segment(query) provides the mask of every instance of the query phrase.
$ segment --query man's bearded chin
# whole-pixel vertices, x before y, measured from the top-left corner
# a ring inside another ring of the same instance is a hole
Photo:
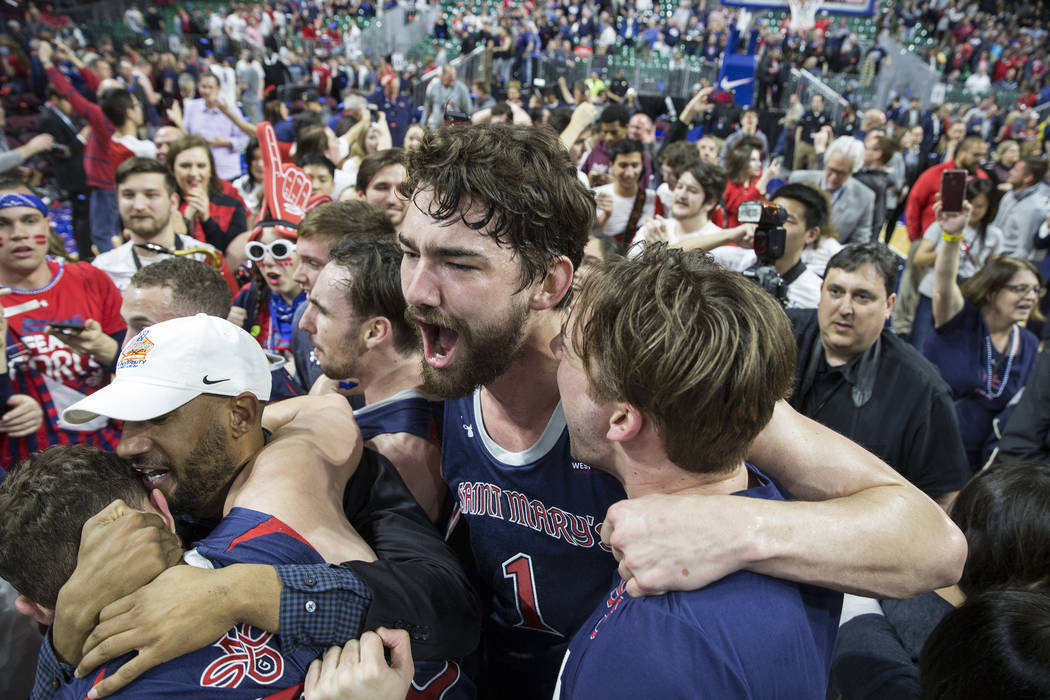
[[[471,328],[459,319],[419,307],[409,307],[405,314],[411,319],[422,319],[426,324],[451,330],[456,334],[455,350],[456,355],[448,365],[440,368],[431,366],[426,360],[425,353],[422,362],[422,374],[424,389],[428,394],[447,399],[457,398],[471,394],[476,388],[490,383],[505,373],[521,355],[527,333],[528,306],[523,305],[512,309],[505,318],[492,323]],[[424,328],[421,332],[436,336],[435,330]]]

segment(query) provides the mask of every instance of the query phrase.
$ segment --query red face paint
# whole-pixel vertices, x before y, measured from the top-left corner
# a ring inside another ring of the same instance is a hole
[[[275,261],[282,267],[287,268],[294,267],[295,264],[291,258],[282,258]]]
[[[47,245],[48,241],[48,238],[46,234],[33,234],[33,240],[36,245]]]

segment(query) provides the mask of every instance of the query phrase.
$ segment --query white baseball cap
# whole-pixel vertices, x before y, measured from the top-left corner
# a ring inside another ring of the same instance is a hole
[[[199,314],[158,323],[143,330],[122,349],[116,367],[115,377],[111,383],[66,409],[61,417],[70,424],[81,424],[102,416],[123,421],[145,421],[166,414],[202,394],[235,396],[248,391],[264,402],[269,399],[272,385],[269,361],[264,351],[253,337],[237,326],[220,317]]]

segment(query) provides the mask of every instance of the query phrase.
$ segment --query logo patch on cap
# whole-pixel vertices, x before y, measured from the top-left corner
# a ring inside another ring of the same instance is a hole
[[[148,354],[156,345],[148,339],[148,328],[142,332],[122,351],[116,369],[136,367],[144,363]]]

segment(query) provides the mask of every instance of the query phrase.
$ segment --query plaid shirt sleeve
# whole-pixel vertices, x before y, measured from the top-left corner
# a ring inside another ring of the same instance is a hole
[[[282,650],[285,655],[293,653],[301,646],[320,646],[343,645],[349,640],[359,638],[372,597],[369,586],[348,569],[333,564],[315,564],[311,565],[281,565],[274,568],[283,585],[280,602],[280,635]]]
[[[49,629],[41,646],[35,678],[30,700],[50,700],[57,696],[59,690],[63,684],[73,679],[74,667],[61,662],[55,653],[53,648],[51,631]]]

